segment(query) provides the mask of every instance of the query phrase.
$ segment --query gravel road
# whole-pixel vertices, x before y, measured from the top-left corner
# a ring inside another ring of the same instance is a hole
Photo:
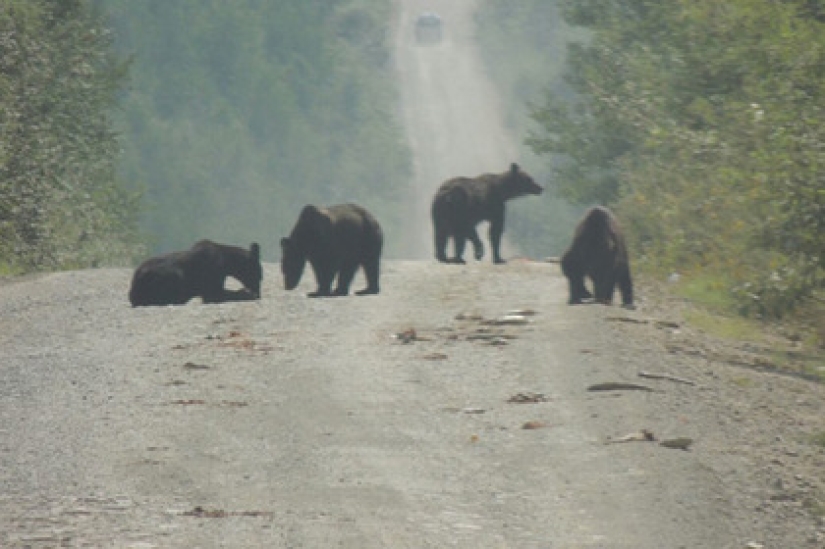
[[[798,378],[762,372],[677,349],[708,349],[665,323],[649,323],[645,305],[635,312],[600,306],[565,306],[565,285],[554,264],[515,261],[501,267],[483,263],[453,267],[425,261],[386,262],[381,296],[317,300],[302,297],[313,285],[308,279],[293,294],[282,291],[276,265],[267,265],[263,300],[257,302],[132,309],[126,301],[129,270],[97,270],[50,274],[7,281],[0,286],[0,343],[4,352],[0,386],[0,547],[68,547],[499,548],[741,548],[751,540],[772,547],[822,547],[822,533],[805,503],[820,493],[823,449],[807,442],[807,433],[823,431],[823,387]],[[695,442],[686,452],[649,442],[606,444],[607,440],[644,428],[660,439],[691,437]],[[587,391],[590,385],[608,382],[643,383],[656,391]],[[638,370],[663,372],[693,380],[697,385],[637,378]],[[495,323],[513,309],[535,314]]]
[[[766,351],[715,341],[685,326],[679,315],[682,306],[640,286],[640,310],[565,306],[566,287],[556,265],[522,260],[495,267],[488,261],[458,267],[421,259],[384,262],[380,296],[318,300],[303,297],[314,286],[310,275],[294,293],[283,292],[277,265],[267,263],[261,302],[132,309],[126,300],[130,269],[76,271],[0,281],[0,547],[232,548],[339,548],[716,549],[825,547],[825,393],[822,384],[774,371]],[[416,158],[410,258],[431,257],[427,204],[434,188],[446,177],[505,170],[516,154],[472,45],[472,1],[438,0],[447,26],[444,43],[424,48],[410,45],[413,16],[434,3],[412,0],[398,3],[398,67],[402,91],[402,112]],[[634,382],[653,390],[588,391],[593,384]],[[656,440],[606,443],[647,428]],[[667,448],[661,440],[692,438],[687,450]],[[638,377],[640,371],[664,374],[692,382]],[[533,314],[502,318],[512,310]]]

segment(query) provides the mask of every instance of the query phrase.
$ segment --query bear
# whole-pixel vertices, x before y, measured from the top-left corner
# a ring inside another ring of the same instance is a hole
[[[193,245],[189,250],[172,252],[150,258],[140,264],[133,275],[129,296],[132,307],[145,306],[181,305],[196,297],[201,297],[204,303],[219,303],[227,301],[242,301],[259,299],[263,273],[260,257],[260,245],[252,242],[249,250],[240,247],[216,243],[209,240],[201,240]],[[236,278],[245,288],[238,290],[226,290],[224,285],[227,275]]]
[[[468,238],[473,245],[476,260],[481,260],[484,254],[484,247],[476,231],[476,226],[483,221],[489,221],[489,238],[492,249],[492,261],[496,264],[505,263],[500,254],[500,242],[504,230],[505,204],[508,200],[527,195],[540,195],[544,189],[534,181],[531,176],[521,170],[516,163],[512,163],[509,170],[500,174],[484,174],[474,178],[458,177],[447,180],[438,189],[433,200],[431,211],[434,230],[435,256],[438,261],[443,263],[464,264],[463,254]],[[452,258],[447,258],[447,246],[449,238],[453,238],[454,254]]]
[[[317,283],[317,290],[306,295],[310,297],[324,297],[347,296],[352,281],[359,267],[363,267],[367,282],[366,288],[356,292],[356,296],[379,294],[379,280],[380,260],[383,244],[383,232],[378,222],[372,214],[360,205],[348,203],[321,208],[311,205],[304,206],[290,235],[281,239],[282,256],[281,265],[286,290],[293,290],[300,282],[306,262],[311,264]],[[337,276],[337,284],[333,292],[332,285]]]
[[[633,287],[626,243],[617,220],[610,210],[601,205],[588,209],[576,228],[572,243],[562,256],[560,261],[562,271],[569,283],[569,305],[579,304],[594,297],[585,286],[585,277],[590,278],[593,284],[596,302],[607,305],[612,303],[614,291],[617,284],[621,294],[623,307],[633,309]]]

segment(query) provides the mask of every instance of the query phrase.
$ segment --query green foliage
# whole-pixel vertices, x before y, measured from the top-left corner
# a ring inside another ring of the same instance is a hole
[[[712,336],[728,340],[751,341],[759,341],[761,337],[760,326],[756,320],[744,318],[740,316],[728,316],[717,313],[710,313],[701,309],[691,310],[686,315],[686,320],[691,326],[699,329]]]
[[[502,96],[505,111],[505,119],[515,135],[526,136],[532,123],[530,116],[530,105],[539,102],[549,89],[561,97],[569,97],[570,89],[563,81],[562,77],[565,66],[565,46],[568,41],[580,39],[585,35],[582,30],[573,28],[562,20],[556,0],[481,0],[477,13],[477,37],[483,61]],[[568,245],[580,213],[580,208],[571,206],[564,198],[559,196],[551,182],[545,196],[539,201],[516,202],[507,208],[513,210],[508,216],[508,231],[513,233],[530,256],[559,255]],[[522,165],[539,181],[553,180],[549,169],[536,159],[525,143]],[[563,161],[560,157],[553,157],[553,166],[558,169]]]
[[[383,0],[281,1],[240,0],[231,2],[192,0],[137,2],[129,0],[101,0],[110,13],[120,51],[133,57],[132,86],[125,99],[121,121],[125,152],[122,171],[128,180],[143,182],[146,188],[143,224],[158,250],[181,249],[204,237],[241,244],[260,241],[266,258],[278,259],[277,240],[291,229],[301,208],[308,203],[324,205],[355,200],[371,210],[384,225],[390,242],[397,237],[404,206],[399,197],[407,182],[409,160],[400,129],[394,123],[388,31],[391,4]]]
[[[117,182],[115,168],[119,148],[110,118],[117,94],[124,81],[127,66],[113,55],[110,35],[87,0],[1,0],[0,5],[0,262],[5,270],[18,271],[76,267],[129,261],[140,249],[135,236],[135,195],[125,192]]]
[[[821,13],[805,0],[778,2],[687,0],[665,3],[648,0],[563,0],[564,16],[572,23],[587,26],[591,39],[569,50],[567,80],[577,96],[569,100],[554,93],[532,113],[541,130],[530,141],[536,153],[564,157],[554,170],[564,195],[581,202],[599,201],[615,206],[642,261],[660,270],[723,273],[742,313],[765,316],[781,316],[823,284],[825,261],[825,131],[821,123],[825,98],[825,36]]]

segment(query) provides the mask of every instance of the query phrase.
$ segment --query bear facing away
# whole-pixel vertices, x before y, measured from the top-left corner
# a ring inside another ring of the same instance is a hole
[[[215,303],[259,299],[262,276],[262,266],[260,260],[260,246],[254,242],[249,249],[202,240],[193,245],[189,250],[169,253],[147,259],[136,270],[133,276],[129,296],[132,306],[171,305],[185,304],[194,297],[201,297],[204,303]],[[224,285],[227,275],[236,279],[245,287],[240,290],[226,290]]]
[[[508,171],[500,174],[486,174],[473,178],[459,177],[448,180],[439,187],[434,198],[431,210],[434,232],[436,258],[439,262],[464,264],[463,255],[467,239],[473,244],[475,259],[480,260],[484,254],[484,247],[476,231],[476,226],[483,221],[489,221],[489,235],[493,263],[505,263],[500,254],[500,243],[504,228],[506,201],[525,195],[540,195],[544,189],[514,163]],[[452,258],[447,258],[447,247],[449,238],[453,238],[454,254]]]
[[[576,228],[572,243],[561,259],[561,268],[569,283],[569,304],[581,304],[584,299],[589,299],[594,296],[585,288],[584,277],[590,278],[593,284],[596,302],[609,305],[612,301],[615,288],[618,284],[624,307],[633,308],[633,288],[626,244],[617,220],[609,209],[598,206],[588,210]]]
[[[300,281],[307,261],[312,265],[317,284],[317,290],[307,295],[311,297],[345,296],[349,294],[349,287],[359,267],[363,267],[368,286],[356,295],[378,294],[380,261],[383,243],[383,233],[379,224],[370,212],[356,204],[341,204],[324,208],[308,205],[304,207],[289,237],[281,239],[282,254],[281,265],[286,290],[293,290]],[[337,285],[333,292],[332,285],[337,276]]]

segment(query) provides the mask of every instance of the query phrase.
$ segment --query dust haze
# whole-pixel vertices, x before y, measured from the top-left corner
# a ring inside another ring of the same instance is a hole
[[[485,72],[475,41],[474,13],[477,7],[477,0],[414,0],[396,2],[395,40],[396,62],[401,113],[413,158],[411,213],[405,230],[408,240],[404,243],[406,256],[417,259],[432,257],[432,233],[429,210],[433,194],[441,182],[454,176],[473,176],[489,172],[504,172],[518,157],[518,139],[505,127],[500,97]],[[437,12],[442,18],[445,30],[441,43],[420,45],[415,42],[414,30],[416,16],[427,11]]]

